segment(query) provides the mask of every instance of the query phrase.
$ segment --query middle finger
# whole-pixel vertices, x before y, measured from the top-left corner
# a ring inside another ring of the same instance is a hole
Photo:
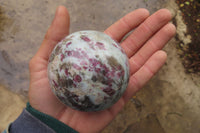
[[[158,11],[145,20],[135,31],[121,43],[122,48],[124,49],[128,57],[130,57],[136,53],[138,49],[142,47],[145,42],[160,29],[171,20],[171,13],[166,9],[162,9]]]

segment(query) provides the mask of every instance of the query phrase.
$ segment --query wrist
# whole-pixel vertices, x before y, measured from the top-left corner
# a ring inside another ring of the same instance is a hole
[[[26,110],[30,113],[35,117],[47,125],[51,128],[56,132],[62,133],[66,132],[64,133],[79,133],[73,129],[60,121],[52,117],[37,110],[32,107],[28,101],[27,105]]]

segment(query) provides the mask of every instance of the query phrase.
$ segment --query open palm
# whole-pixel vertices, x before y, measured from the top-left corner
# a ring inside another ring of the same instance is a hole
[[[55,17],[49,29],[48,30],[43,42],[36,55],[31,59],[30,64],[30,80],[29,97],[29,101],[32,107],[57,119],[71,127],[79,132],[84,133],[93,133],[101,131],[107,124],[109,124],[123,107],[126,102],[140,89],[141,89],[161,67],[165,62],[167,56],[165,52],[161,50],[165,45],[173,36],[175,33],[175,28],[173,24],[167,23],[171,20],[171,15],[169,11],[165,9],[162,9],[153,14],[154,15],[149,16],[149,12],[145,9],[139,9],[132,12],[128,14],[112,25],[104,32],[114,39],[121,43],[121,45],[124,50],[129,58],[130,68],[130,80],[127,88],[122,98],[115,104],[110,108],[106,110],[97,112],[83,112],[77,111],[68,107],[63,104],[55,97],[50,88],[47,75],[47,71],[48,59],[51,52],[57,43],[69,34],[69,16],[68,12],[66,8],[61,6],[57,9]],[[135,30],[122,42],[121,42],[122,38],[133,29]]]

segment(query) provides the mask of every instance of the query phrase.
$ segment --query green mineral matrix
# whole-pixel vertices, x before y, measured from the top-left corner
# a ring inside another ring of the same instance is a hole
[[[74,33],[67,36],[61,41],[56,45],[50,56],[48,66],[48,73],[49,81],[51,88],[53,92],[61,102],[70,107],[77,110],[84,111],[97,111],[104,110],[110,107],[120,99],[127,87],[129,79],[129,64],[128,59],[125,53],[118,43],[109,36],[104,33],[96,31],[80,31]]]

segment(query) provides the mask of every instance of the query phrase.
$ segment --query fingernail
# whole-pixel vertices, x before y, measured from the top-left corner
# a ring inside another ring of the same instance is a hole
[[[57,7],[54,18],[53,22],[54,24],[54,20],[55,21],[57,16],[58,16],[59,11],[59,7]]]
[[[59,11],[59,7],[57,7],[55,15],[55,18],[57,16]]]

